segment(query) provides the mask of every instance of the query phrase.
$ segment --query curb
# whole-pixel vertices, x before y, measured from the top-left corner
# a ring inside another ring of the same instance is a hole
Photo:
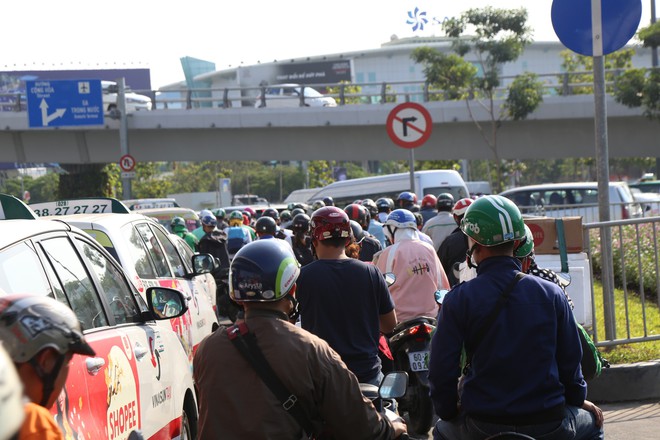
[[[595,403],[603,403],[648,400],[660,400],[660,360],[628,364],[613,365],[607,369],[603,369],[601,375],[588,383],[588,399]]]

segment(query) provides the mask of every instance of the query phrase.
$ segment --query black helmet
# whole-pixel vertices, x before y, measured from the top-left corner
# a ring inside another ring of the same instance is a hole
[[[444,211],[451,212],[454,205],[454,198],[452,194],[448,193],[442,193],[438,195],[436,203],[436,207],[438,211]]]
[[[376,216],[378,212],[378,208],[375,202],[371,199],[367,198],[367,199],[362,200],[361,204],[367,209],[372,218]]]
[[[277,301],[287,296],[293,287],[300,273],[300,267],[289,244],[282,240],[271,239],[252,242],[242,247],[235,255],[230,266],[229,281],[230,296],[234,301],[257,302],[268,302]]]
[[[261,233],[270,235],[274,235],[277,231],[277,225],[276,220],[269,216],[261,216],[257,221],[255,225],[255,229],[257,233]]]
[[[291,230],[296,231],[308,232],[310,228],[310,223],[311,219],[307,214],[301,213],[303,214],[297,214],[293,219],[291,226]]]
[[[278,211],[276,209],[272,208],[267,208],[262,212],[261,217],[269,217],[275,220],[279,220],[280,216]]]
[[[294,219],[296,215],[303,213],[305,213],[304,209],[300,208],[295,208],[291,210],[291,215]]]
[[[328,197],[324,197],[322,200],[326,207],[327,206],[334,206],[334,199],[330,196],[326,196]]]
[[[394,203],[392,199],[390,198],[380,198],[375,201],[376,207],[377,205],[378,212],[388,212],[394,209]]]
[[[350,204],[344,208],[344,212],[348,215],[349,219],[356,221],[363,227],[364,225],[368,225],[369,221],[369,213],[367,210],[367,208],[359,204]]]
[[[354,220],[350,220],[350,224],[352,232],[354,238],[356,243],[361,243],[365,236],[364,231],[360,224]]]
[[[280,213],[280,217],[282,221],[288,221],[292,219],[292,217],[291,212],[287,209],[285,210],[284,210]]]

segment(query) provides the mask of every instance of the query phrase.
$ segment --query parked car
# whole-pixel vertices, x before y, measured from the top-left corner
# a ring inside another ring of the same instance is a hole
[[[66,426],[73,438],[194,438],[198,416],[195,392],[189,358],[172,327],[170,318],[179,319],[187,312],[186,298],[177,290],[159,286],[146,289],[141,295],[117,261],[97,241],[81,230],[64,222],[38,218],[31,209],[13,196],[0,195],[0,217],[3,233],[0,237],[0,294],[27,293],[52,297],[71,308],[80,322],[86,339],[96,353],[92,358],[75,354],[69,364],[69,374],[63,390],[51,412],[62,426]],[[166,313],[155,305],[152,295],[167,295],[181,312]]]
[[[125,94],[126,112],[130,113],[141,110],[152,110],[152,101],[150,97],[135,93],[126,89]],[[101,80],[103,95],[104,112],[108,113],[119,108],[117,103],[118,93],[118,87],[117,82]]]
[[[572,183],[553,183],[518,187],[504,191],[499,194],[512,200],[521,210],[523,214],[539,215],[553,217],[576,216],[582,216],[584,223],[596,222],[599,218],[598,195],[598,182],[574,182]],[[610,219],[615,220],[642,217],[642,209],[639,203],[636,203],[628,185],[624,182],[609,182]]]
[[[660,215],[660,193],[642,192],[639,188],[635,188],[631,187],[630,189],[635,201],[639,202],[642,208],[644,217],[656,216]]]
[[[181,317],[171,321],[172,327],[179,336],[182,345],[188,355],[191,368],[193,354],[200,341],[217,328],[216,303],[216,287],[214,278],[210,273],[215,263],[213,257],[207,254],[190,254],[174,240],[175,236],[153,218],[126,210],[124,205],[124,211],[95,214],[72,214],[57,216],[61,220],[84,231],[94,238],[120,263],[139,292],[144,295],[147,288],[154,286],[170,287],[179,290],[189,302],[189,311]],[[68,200],[31,205],[39,215],[46,209],[52,216],[58,212],[52,206],[69,207],[69,212],[75,211],[75,207],[80,205],[89,206],[90,199]],[[100,206],[103,201],[118,202],[113,199],[101,199],[95,204]]]
[[[255,104],[255,108],[270,107],[268,108],[279,107],[297,107],[301,106],[328,107],[336,107],[337,103],[333,97],[325,96],[310,86],[302,86],[298,84],[278,84],[265,87],[265,94],[263,100],[261,92],[257,97]],[[301,101],[301,93],[304,94]]]

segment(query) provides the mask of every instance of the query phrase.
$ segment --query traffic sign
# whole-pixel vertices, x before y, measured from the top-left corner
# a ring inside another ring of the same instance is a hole
[[[640,22],[642,8],[641,0],[554,0],[552,5],[551,16],[553,27],[560,41],[568,48],[576,53],[588,56],[602,56],[613,52],[623,47],[634,35]]]
[[[416,148],[424,144],[430,137],[432,130],[432,122],[430,114],[422,105],[415,103],[410,102],[397,105],[389,114],[386,123],[387,133],[394,143],[403,148]]]
[[[125,154],[120,158],[119,165],[122,171],[126,172],[130,172],[134,170],[136,162],[134,158],[129,154]]]
[[[74,126],[87,125],[103,125],[103,105],[101,81],[97,80],[83,79],[85,80],[46,80],[26,81],[29,127],[36,127]]]

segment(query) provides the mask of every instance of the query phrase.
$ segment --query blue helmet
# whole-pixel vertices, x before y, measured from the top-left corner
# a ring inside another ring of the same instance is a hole
[[[202,218],[202,224],[205,226],[217,226],[217,221],[214,215],[207,215],[203,217]]]
[[[383,224],[399,228],[410,228],[417,229],[417,222],[415,217],[413,213],[406,209],[396,209],[389,214],[385,223]]]
[[[417,203],[417,197],[415,193],[407,191],[404,191],[399,194],[397,198],[397,201],[404,201],[412,203],[412,204]]]

